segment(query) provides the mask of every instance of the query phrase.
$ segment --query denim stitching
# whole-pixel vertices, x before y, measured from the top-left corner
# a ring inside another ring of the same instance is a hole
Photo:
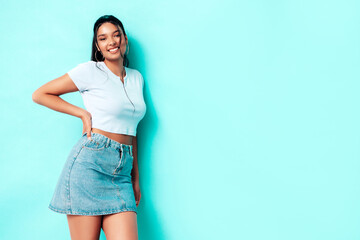
[[[133,157],[133,149],[132,145],[130,145],[129,150],[131,157]]]
[[[85,142],[83,146],[85,146],[83,147],[90,150],[99,151],[106,149],[106,142],[103,147],[99,148],[100,147],[95,147],[97,146],[101,143],[100,142],[94,139],[89,140],[91,141],[88,140]],[[93,146],[93,144],[96,144],[96,146]],[[88,143],[88,147],[87,145]]]
[[[120,158],[118,166],[116,167],[113,173],[114,176],[116,173],[116,172],[120,166],[122,162],[123,152],[122,146],[119,150],[120,154]]]
[[[120,158],[119,163],[115,170],[114,169],[112,181],[113,185],[115,185],[117,190],[117,195],[122,202],[122,206],[125,206],[124,201],[121,197],[121,195],[120,191],[119,186],[116,185],[114,181],[115,179],[115,175],[117,170],[120,168],[121,164],[123,161],[124,152],[123,151],[123,146],[121,145],[119,150],[120,152]]]
[[[68,199],[67,203],[67,207],[70,211],[71,209],[71,205],[70,188],[70,174],[75,161],[82,150],[83,148],[82,146],[76,153],[73,158],[72,161],[72,162],[69,167],[67,174],[67,180],[65,188],[66,190]]]
[[[100,211],[83,211],[65,210],[58,209],[49,204],[48,208],[54,211],[59,213],[70,214],[90,215],[98,215],[109,214],[119,212],[129,211],[133,211],[136,213],[137,213],[137,209],[133,208],[126,208],[128,207],[123,208],[107,209]]]

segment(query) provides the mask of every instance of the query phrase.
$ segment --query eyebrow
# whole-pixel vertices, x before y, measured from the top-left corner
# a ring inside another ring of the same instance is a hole
[[[96,37],[99,37],[107,34],[101,34]],[[119,32],[120,34],[120,31],[118,30],[117,30],[112,33]]]

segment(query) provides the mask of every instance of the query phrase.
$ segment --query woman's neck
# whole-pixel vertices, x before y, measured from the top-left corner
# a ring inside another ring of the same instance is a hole
[[[113,61],[107,61],[105,58],[104,62],[109,69],[122,80],[123,80],[126,75],[125,67],[121,64],[123,62],[121,61],[117,61],[111,62]]]

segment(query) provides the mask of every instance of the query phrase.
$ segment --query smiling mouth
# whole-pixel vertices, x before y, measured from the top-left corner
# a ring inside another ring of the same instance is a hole
[[[112,53],[116,53],[118,51],[119,47],[116,48],[115,48],[108,50],[108,51]]]

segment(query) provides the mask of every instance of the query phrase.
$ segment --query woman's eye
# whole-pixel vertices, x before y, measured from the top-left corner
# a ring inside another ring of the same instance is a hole
[[[101,41],[106,39],[100,39]]]

